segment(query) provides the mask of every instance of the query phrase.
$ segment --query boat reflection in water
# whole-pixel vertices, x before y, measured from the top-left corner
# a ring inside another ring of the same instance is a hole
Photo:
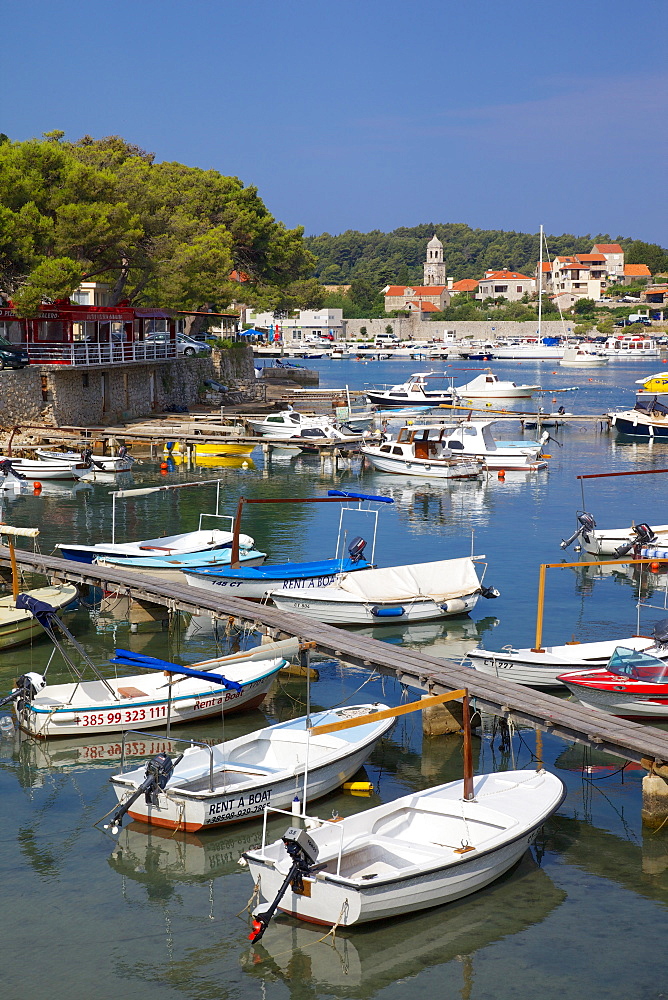
[[[466,618],[456,620],[419,622],[406,625],[387,625],[380,627],[361,627],[355,629],[355,635],[362,635],[414,650],[421,650],[428,655],[446,658],[460,658],[466,655],[470,649],[482,640],[483,635],[498,625],[499,620],[491,615],[476,621]]]
[[[269,926],[261,942],[241,956],[242,966],[248,974],[263,980],[281,980],[288,988],[290,996],[320,995],[319,991],[336,990],[335,997],[373,997],[383,988],[423,973],[429,968],[442,966],[456,959],[465,961],[481,949],[542,922],[565,900],[566,895],[536,863],[528,851],[516,867],[493,885],[461,900],[422,913],[352,930],[338,929],[335,938],[325,935],[325,928],[313,928],[282,915]],[[464,976],[473,974],[472,965],[464,965]]]

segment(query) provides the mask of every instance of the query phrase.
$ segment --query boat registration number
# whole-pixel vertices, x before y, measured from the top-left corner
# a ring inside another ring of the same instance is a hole
[[[88,713],[82,713],[79,717],[79,722],[82,727],[94,727],[106,725],[115,725],[140,722],[152,719],[166,717],[167,713],[167,705],[152,706],[148,709],[129,709]]]
[[[491,659],[486,659],[483,661],[485,666],[489,666],[494,667],[501,669],[508,669],[512,668],[515,664],[511,661],[498,660],[493,658]]]

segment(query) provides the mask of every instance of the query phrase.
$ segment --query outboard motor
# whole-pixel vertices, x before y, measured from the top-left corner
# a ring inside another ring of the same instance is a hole
[[[615,557],[621,558],[632,551],[639,554],[642,547],[653,544],[658,540],[656,535],[650,525],[646,523],[640,523],[633,526],[631,530],[634,532],[636,537],[629,542],[618,547],[614,552]]]
[[[111,828],[112,835],[117,833],[124,817],[136,800],[144,793],[146,805],[157,805],[159,794],[165,787],[172,775],[174,768],[182,758],[183,754],[179,755],[174,762],[168,753],[157,753],[147,764],[145,772],[145,779],[139,787],[127,801],[117,810],[109,824],[105,825],[105,829]]]
[[[118,448],[117,456],[122,459],[128,455],[128,447],[124,444]]]
[[[480,586],[480,593],[483,598],[490,599],[498,598],[501,595],[499,590],[491,586]]]
[[[359,562],[362,557],[367,544],[365,539],[360,536],[357,536],[353,538],[348,546],[348,551],[351,561],[355,563]]]
[[[0,464],[0,473],[7,478],[11,476],[20,480],[26,480],[27,477],[13,468],[13,465],[11,459],[4,459]]]
[[[254,943],[261,938],[289,885],[297,892],[303,892],[303,876],[313,873],[318,854],[318,847],[306,831],[292,827],[287,830],[282,839],[288,854],[292,860],[292,865],[289,872],[269,908],[262,913],[257,913],[252,922],[252,931],[248,936],[250,941]]]
[[[81,460],[84,465],[90,465],[92,457],[92,449],[88,447],[81,448],[80,454]]]
[[[577,514],[577,521],[579,526],[574,534],[560,543],[560,548],[565,549],[582,536],[587,543],[589,542],[594,530],[596,526],[596,521],[592,515],[584,511]]]
[[[0,707],[13,701],[17,701],[17,711],[21,711],[26,702],[30,702],[46,685],[46,680],[43,675],[35,672],[30,672],[20,676],[16,682],[16,686],[11,693],[0,700]]]
[[[657,646],[668,646],[668,618],[664,618],[655,623],[652,632],[650,633]]]

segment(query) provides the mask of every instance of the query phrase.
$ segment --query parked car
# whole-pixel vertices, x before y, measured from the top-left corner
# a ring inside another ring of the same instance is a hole
[[[183,334],[176,334],[177,354],[187,356],[194,356],[199,353],[211,354],[211,346],[193,339]],[[155,332],[147,335],[145,339],[147,343],[161,344],[169,342],[169,334],[162,332]]]
[[[8,340],[0,336],[0,369],[10,368],[17,369],[21,369],[29,365],[30,362],[28,353],[24,346],[11,344]]]

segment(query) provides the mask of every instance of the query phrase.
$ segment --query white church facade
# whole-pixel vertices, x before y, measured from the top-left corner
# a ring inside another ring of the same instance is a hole
[[[442,242],[434,235],[427,245],[426,258],[423,267],[423,286],[388,285],[383,290],[386,312],[400,310],[415,314],[427,314],[441,311],[449,305],[450,295],[447,286],[447,273]]]

